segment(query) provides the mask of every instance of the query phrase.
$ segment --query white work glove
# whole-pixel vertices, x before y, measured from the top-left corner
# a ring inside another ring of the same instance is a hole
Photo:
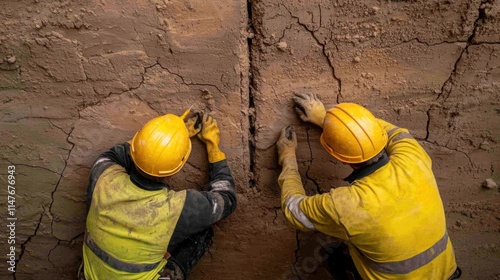
[[[326,115],[326,111],[323,104],[315,94],[309,93],[295,93],[295,96],[292,98],[295,102],[295,109],[298,115],[303,121],[310,122],[319,126],[319,127],[323,127],[323,122]]]

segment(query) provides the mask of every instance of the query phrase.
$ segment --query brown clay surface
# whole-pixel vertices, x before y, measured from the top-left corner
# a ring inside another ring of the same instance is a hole
[[[299,138],[298,162],[307,193],[313,194],[346,184],[341,180],[351,172],[327,154],[318,142],[319,130],[298,120],[293,111],[291,97],[294,92],[316,92],[327,106],[342,102],[356,102],[366,106],[377,116],[409,129],[431,155],[447,216],[448,228],[465,279],[500,279],[500,200],[498,187],[484,188],[481,183],[489,178],[500,184],[500,4],[499,0],[443,1],[439,0],[345,1],[249,1],[156,0],[144,1],[78,0],[40,1],[0,1],[0,169],[1,179],[0,219],[4,225],[0,235],[0,279],[74,279],[80,261],[85,219],[86,184],[90,166],[97,155],[116,143],[126,141],[150,118],[165,113],[180,114],[189,107],[211,113],[219,122],[223,147],[238,183],[239,208],[231,217],[217,225],[214,245],[193,273],[191,279],[329,279],[318,257],[319,248],[332,239],[321,234],[296,232],[286,221],[280,209],[277,158],[274,144],[282,127],[293,123]],[[200,188],[206,181],[206,153],[201,142],[195,139],[189,163],[172,179],[177,188]],[[16,165],[16,273],[7,271],[8,240],[7,221],[7,165]]]

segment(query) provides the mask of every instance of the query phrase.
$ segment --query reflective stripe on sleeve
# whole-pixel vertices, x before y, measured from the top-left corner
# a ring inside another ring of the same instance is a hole
[[[112,161],[108,158],[101,158],[99,159],[95,162],[93,166],[97,166],[99,164],[103,162],[110,161]]]
[[[138,273],[150,271],[156,268],[160,263],[160,262],[149,264],[136,264],[124,262],[115,258],[107,253],[101,248],[92,240],[87,231],[85,238],[85,243],[89,249],[103,261],[114,269],[131,273]]]
[[[404,131],[402,132],[401,132],[392,139],[391,141],[396,141],[404,139],[414,139],[414,137],[409,133]],[[389,138],[392,137],[393,133],[394,135],[398,129],[401,129],[398,127],[391,129],[388,133]]]
[[[414,138],[410,133],[404,132],[402,132],[400,133],[394,137],[392,141],[396,141],[404,139],[414,139]]]
[[[233,191],[233,190],[229,181],[225,180],[219,180],[221,181],[217,181],[211,184],[212,188],[211,191]]]
[[[369,259],[361,253],[363,257],[364,262],[371,268],[375,270],[383,273],[394,274],[407,274],[427,264],[436,258],[440,254],[445,251],[448,243],[448,236],[447,231],[442,238],[432,246],[428,249],[417,255],[411,258],[405,260],[394,262],[388,262],[380,263]]]
[[[289,209],[289,210],[293,215],[297,221],[298,221],[305,227],[311,230],[315,230],[315,228],[313,224],[308,218],[302,211],[299,206],[300,202],[304,199],[304,196],[290,196],[285,202],[285,207]]]
[[[388,131],[388,133],[387,133],[389,138],[399,129],[401,128],[398,127],[396,127]]]

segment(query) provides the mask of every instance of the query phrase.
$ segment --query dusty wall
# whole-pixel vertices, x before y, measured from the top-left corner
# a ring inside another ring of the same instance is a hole
[[[107,1],[36,1],[1,1],[0,6],[0,96],[1,104],[0,173],[5,191],[8,166],[16,165],[16,219],[16,274],[7,271],[8,231],[4,225],[0,237],[2,260],[0,274],[1,279],[34,279],[39,274],[44,279],[73,279],[80,260],[85,217],[85,190],[89,168],[94,158],[113,144],[127,140],[150,118],[166,112],[180,114],[189,106],[212,113],[221,127],[222,145],[238,183],[239,206],[234,215],[217,225],[215,244],[194,273],[192,279],[324,279],[326,275],[317,257],[319,247],[331,239],[320,234],[295,232],[285,220],[280,210],[275,143],[280,129],[290,123],[296,125],[299,141],[299,167],[308,193],[314,194],[342,184],[349,170],[332,159],[319,145],[319,129],[300,122],[294,114],[290,97],[294,91],[316,92],[327,105],[350,101],[365,105],[379,117],[408,128],[431,155],[448,219],[448,226],[465,279],[498,279],[500,275],[500,217],[498,189],[485,190],[480,184],[488,177],[500,181],[500,90],[500,3],[496,1],[273,1]],[[192,155],[183,170],[172,179],[181,188],[199,188],[206,179],[206,154],[201,143],[195,139]],[[0,219],[8,221],[6,197],[0,201]]]
[[[96,156],[114,144],[131,139],[136,130],[152,117],[169,112],[179,114],[190,107],[212,113],[220,121],[224,148],[234,168],[234,174],[240,184],[247,185],[248,156],[247,125],[245,109],[248,97],[246,82],[246,39],[240,33],[246,25],[246,4],[240,1],[226,2],[187,1],[176,3],[164,1],[2,1],[0,10],[2,26],[0,35],[2,64],[0,73],[2,128],[1,146],[2,174],[7,173],[7,165],[16,165],[16,204],[17,208],[16,239],[17,266],[15,279],[29,279],[42,272],[44,279],[73,279],[80,258],[85,216],[85,192],[89,169]],[[200,141],[194,141],[193,154],[185,168],[174,181],[184,187],[199,187],[206,178],[206,154]],[[6,231],[2,230],[2,260],[7,254]],[[8,276],[6,262],[2,261],[1,275]],[[6,199],[2,199],[2,209],[7,209]],[[7,211],[1,211],[3,221]]]

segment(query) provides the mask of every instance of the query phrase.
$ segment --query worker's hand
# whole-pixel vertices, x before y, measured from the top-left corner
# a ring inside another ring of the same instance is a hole
[[[293,157],[294,161],[296,157],[295,153],[297,148],[297,139],[296,134],[292,127],[291,126],[287,126],[282,129],[281,133],[276,145],[277,145],[279,159],[278,161],[280,165],[283,165],[284,160],[289,157]]]
[[[303,121],[310,122],[319,126],[319,127],[323,127],[323,123],[326,113],[325,108],[323,104],[315,94],[309,93],[295,93],[295,96],[292,98],[295,102],[295,109],[298,115]]]
[[[226,159],[225,154],[219,149],[220,137],[220,131],[217,125],[217,121],[207,114],[204,114],[202,120],[202,127],[201,131],[197,136],[206,144],[209,162],[212,163],[220,161]]]
[[[190,138],[195,136],[196,135],[201,131],[202,127],[201,123],[202,121],[202,117],[200,113],[195,113],[195,116],[188,119],[185,124],[186,124],[186,128],[188,129],[189,136]]]

